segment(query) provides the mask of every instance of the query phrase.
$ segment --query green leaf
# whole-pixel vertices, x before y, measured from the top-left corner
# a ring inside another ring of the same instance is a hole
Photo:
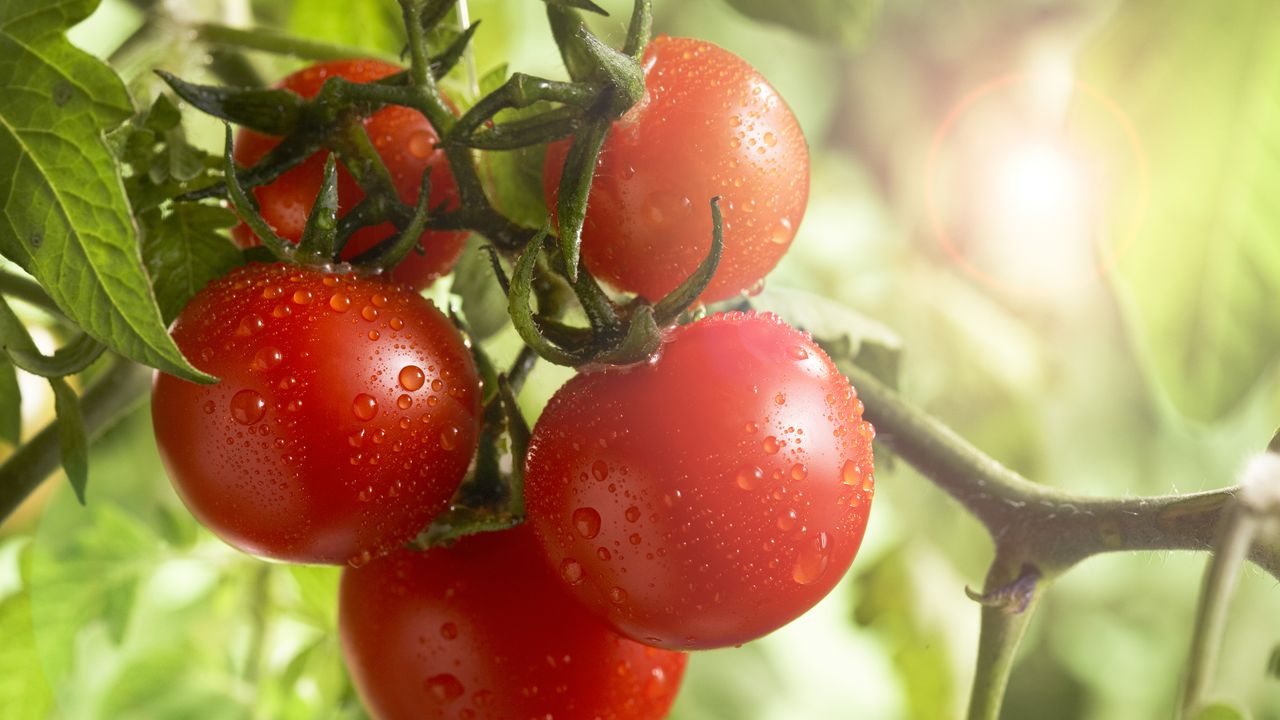
[[[83,416],[78,398],[75,392],[64,378],[50,378],[50,383],[54,392],[58,435],[60,445],[62,465],[80,503],[84,505],[88,471],[88,443]]]
[[[46,720],[53,703],[53,695],[43,674],[32,622],[31,600],[24,592],[0,601],[0,637],[5,639],[0,645],[0,707],[4,708],[4,717],[8,720]]]
[[[287,135],[297,127],[307,102],[293,91],[281,89],[239,88],[194,84],[162,70],[156,70],[157,74],[182,98],[200,110],[212,116],[272,135]]]
[[[167,323],[176,316],[191,298],[209,282],[227,273],[241,262],[241,254],[233,243],[218,231],[232,227],[237,221],[234,214],[222,207],[187,203],[180,203],[149,232],[143,237],[143,252],[163,317]]]
[[[105,65],[68,43],[62,31],[91,14],[97,0],[57,0],[45,3],[4,3],[0,10],[0,122],[0,215],[0,252],[36,277],[63,311],[91,335],[127,357],[191,380],[212,380],[187,363],[165,330],[139,256],[136,233],[117,169],[103,137],[104,129],[120,125],[133,111],[122,81]]]
[[[1194,720],[1247,720],[1248,716],[1245,712],[1228,703],[1215,702],[1199,709],[1194,716]]]
[[[490,260],[482,247],[482,241],[474,235],[468,239],[468,243],[455,267],[451,292],[460,298],[462,312],[473,339],[478,342],[493,336],[508,324],[507,298],[490,264]]]
[[[777,24],[827,43],[851,49],[861,46],[879,17],[881,10],[881,0],[790,0],[786,2],[775,0],[727,0],[728,4],[746,16],[762,21]]]
[[[1268,0],[1206,3],[1156,0],[1124,3],[1083,57],[1081,79],[1121,106],[1144,148],[1149,182],[1148,208],[1135,234],[1133,216],[1144,200],[1140,171],[1131,172],[1110,199],[1107,223],[1118,244],[1131,236],[1119,261],[1120,290],[1130,304],[1130,315],[1158,383],[1180,411],[1197,420],[1214,420],[1235,407],[1274,361],[1280,348],[1280,313],[1275,312],[1275,299],[1280,293],[1280,243],[1276,241],[1280,187],[1280,35],[1280,4]],[[1115,119],[1087,121],[1081,96],[1080,125],[1088,137],[1100,139],[1118,134]],[[1122,168],[1135,166],[1128,143],[1112,142],[1116,155],[1106,164]]]
[[[7,357],[0,357],[0,440],[15,446],[21,441],[21,393],[17,378],[16,369]]]

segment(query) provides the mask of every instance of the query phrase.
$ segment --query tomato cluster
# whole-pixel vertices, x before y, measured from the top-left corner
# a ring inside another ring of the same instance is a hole
[[[462,239],[455,232],[426,232],[422,248],[388,277],[282,264],[246,266],[200,291],[173,325],[173,338],[194,364],[222,381],[209,387],[158,375],[152,405],[158,447],[180,495],[198,518],[226,541],[250,553],[295,562],[348,564],[341,587],[340,626],[345,657],[362,698],[378,718],[660,718],[675,698],[689,650],[738,645],[767,634],[807,611],[839,582],[859,549],[874,489],[871,428],[853,389],[814,340],[771,314],[724,312],[667,330],[659,352],[640,365],[586,369],[557,391],[532,429],[523,475],[527,523],[513,531],[484,533],[422,552],[402,548],[446,509],[473,462],[482,432],[484,394],[469,344],[444,314],[414,292],[451,267]],[[701,299],[709,302],[738,295],[760,282],[792,243],[808,194],[808,151],[795,119],[775,90],[741,59],[703,41],[658,38],[644,60],[647,96],[615,125],[600,156],[581,245],[587,269],[618,288],[654,302],[680,284],[708,254],[713,222],[697,209],[718,195],[725,210],[723,258]],[[416,112],[391,105],[364,121],[405,202],[416,199],[419,180],[429,168],[433,206],[458,202],[432,126]],[[255,190],[264,217],[285,239],[298,240],[322,180],[323,152]],[[316,65],[286,79],[282,87],[313,97],[326,76],[376,81],[397,69],[367,60]],[[235,155],[246,164],[260,160],[279,140],[243,131]],[[552,213],[567,146],[548,148],[545,181]],[[389,224],[357,232],[347,252],[360,252],[395,232]],[[340,177],[339,212],[349,212],[362,196],[349,176]]]

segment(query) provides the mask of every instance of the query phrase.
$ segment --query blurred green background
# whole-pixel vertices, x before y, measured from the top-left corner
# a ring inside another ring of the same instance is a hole
[[[813,197],[799,237],[760,301],[797,306],[816,323],[865,326],[867,316],[901,339],[900,389],[990,454],[1037,481],[1086,493],[1134,496],[1230,485],[1247,456],[1265,447],[1280,422],[1280,311],[1280,4],[1270,0],[887,0],[655,0],[658,31],[707,38],[744,56],[781,90],[805,128],[813,154]],[[169,488],[142,408],[94,446],[88,508],[55,481],[0,529],[0,716],[9,719],[364,718],[341,664],[334,629],[336,569],[265,564],[232,551],[196,525]],[[981,585],[991,547],[980,526],[911,469],[881,454],[877,500],[866,542],[845,584],[805,617],[757,643],[694,656],[673,717],[682,720],[944,719],[962,717],[976,648],[978,608],[962,590]],[[1187,553],[1097,557],[1053,586],[1026,640],[1005,708],[1008,718],[1129,720],[1172,716],[1205,557]],[[171,0],[153,3],[106,0],[72,40],[117,67],[142,106],[158,89],[149,69],[159,66],[196,81],[211,81],[210,58],[188,29],[198,21],[271,26],[307,37],[395,54],[402,43],[395,3],[388,0]],[[1250,567],[1235,600],[1215,692],[1264,720],[1280,720],[1280,677],[1267,675],[1268,656],[1280,645],[1280,586]],[[529,73],[560,74],[538,0],[469,0],[470,17],[484,19],[474,54],[480,75],[502,62]],[[542,366],[521,397],[531,418],[567,374]],[[23,385],[26,427],[34,432],[52,412],[52,400],[32,381]],[[249,53],[252,70],[275,79],[300,63]],[[193,114],[186,120],[193,138],[216,149],[222,130]],[[630,5],[614,0],[600,30],[620,34]],[[499,355],[515,346],[506,333],[492,342]]]

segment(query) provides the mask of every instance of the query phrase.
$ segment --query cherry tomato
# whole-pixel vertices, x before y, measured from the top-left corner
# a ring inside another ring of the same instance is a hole
[[[458,191],[443,151],[436,148],[439,137],[427,119],[416,111],[400,106],[387,106],[364,120],[365,129],[391,174],[402,202],[413,204],[417,202],[424,169],[431,167],[430,207],[457,207]],[[327,152],[318,152],[271,183],[254,189],[263,217],[284,238],[298,242],[321,185]],[[420,237],[425,254],[411,252],[391,274],[392,279],[420,290],[451,269],[463,248],[466,233],[427,231]],[[398,66],[375,60],[348,60],[316,64],[289,76],[278,85],[309,99],[318,94],[326,78],[335,76],[358,82],[374,81],[403,70]],[[279,143],[280,139],[243,128],[236,137],[234,157],[243,167],[255,164]],[[357,231],[343,251],[343,259],[350,259],[396,233],[393,224],[385,223]],[[339,212],[345,216],[365,195],[347,170],[339,163]],[[259,241],[246,226],[240,224],[232,233],[242,247],[257,245]]]
[[[861,542],[874,489],[871,427],[851,386],[809,336],[786,325],[772,314],[717,315],[675,330],[652,364],[579,374],[553,396],[533,430],[525,483],[527,511],[549,563],[573,595],[629,637],[666,649],[700,649],[742,644],[779,628],[821,600],[845,574]]]
[[[610,130],[593,181],[582,239],[582,255],[590,271],[618,288],[656,301],[676,287],[706,258],[712,239],[710,199],[722,195],[725,247],[719,269],[701,299],[706,302],[726,299],[754,287],[779,261],[790,245],[806,209],[809,187],[809,150],[795,117],[773,87],[740,57],[701,40],[660,36],[650,44],[644,63],[647,96]],[[551,145],[543,174],[548,204],[554,212],[568,141]]]
[[[552,717],[558,720],[654,720],[665,717],[679,687],[687,659],[685,654],[656,649],[622,638],[572,600],[545,569],[529,531],[520,529],[465,538],[449,549],[433,549],[424,554],[404,551],[361,568],[344,571],[339,600],[339,625],[344,654],[353,679],[372,716],[381,720],[419,720],[465,718],[469,720],[517,720]]]
[[[463,477],[477,444],[480,396],[477,373],[467,347],[448,319],[432,304],[406,288],[371,279],[279,264],[245,266],[210,284],[193,298],[172,327],[173,339],[195,366],[221,379],[217,385],[199,385],[158,373],[151,404],[159,451],[178,492],[195,516],[224,540],[246,552],[289,561],[323,563],[364,562],[411,539],[445,506]]]

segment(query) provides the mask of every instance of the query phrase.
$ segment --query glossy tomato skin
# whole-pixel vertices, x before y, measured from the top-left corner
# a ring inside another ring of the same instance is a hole
[[[737,56],[706,41],[662,36],[651,42],[644,62],[647,96],[615,125],[605,142],[592,188],[582,242],[582,255],[590,271],[616,287],[656,301],[679,285],[707,257],[712,237],[710,198],[722,196],[725,247],[719,269],[701,298],[705,303],[725,299],[755,287],[788,250],[803,216],[809,193],[809,155],[800,126],[782,98],[751,66]],[[549,207],[554,211],[560,178],[568,148],[567,140],[549,147],[543,182]]]
[[[402,202],[412,205],[417,201],[423,173],[430,166],[430,207],[457,207],[458,191],[443,151],[435,148],[439,137],[424,115],[402,106],[387,106],[364,120],[366,131],[391,174]],[[269,184],[254,189],[263,217],[282,237],[297,243],[321,186],[327,153],[317,153]],[[425,231],[420,240],[426,254],[411,252],[391,274],[392,279],[420,290],[451,269],[463,248],[466,233]],[[313,65],[285,78],[278,86],[310,99],[318,94],[326,78],[337,76],[356,82],[371,82],[401,71],[401,67],[380,61],[363,59],[327,62]],[[242,128],[236,137],[234,157],[241,166],[252,166],[277,145],[281,139]],[[344,250],[342,259],[350,259],[396,233],[394,226],[387,223],[358,230]],[[345,214],[365,196],[346,168],[338,164],[339,214]],[[258,244],[258,240],[245,225],[234,228],[233,235],[243,248]]]
[[[465,473],[477,444],[480,395],[477,374],[467,346],[447,318],[433,304],[405,288],[380,281],[280,264],[240,267],[198,293],[175,321],[171,332],[178,346],[196,367],[221,379],[216,385],[197,385],[163,373],[156,376],[151,406],[158,448],[177,492],[196,517],[229,544],[256,555],[303,563],[359,563],[387,552],[415,536],[445,506]]]
[[[679,687],[687,659],[684,654],[644,646],[621,637],[573,601],[544,567],[528,529],[468,537],[449,549],[433,549],[424,554],[403,551],[362,568],[345,570],[340,590],[339,625],[344,655],[353,679],[370,713],[379,720],[515,720],[552,717],[558,720],[655,720],[665,717]]]
[[[548,562],[573,594],[628,637],[665,649],[703,649],[742,644],[783,626],[823,598],[843,576],[860,546],[874,489],[871,425],[861,419],[861,404],[847,381],[809,337],[769,314],[716,315],[675,330],[653,363],[577,375],[555,394],[534,427],[525,480],[527,511]]]

